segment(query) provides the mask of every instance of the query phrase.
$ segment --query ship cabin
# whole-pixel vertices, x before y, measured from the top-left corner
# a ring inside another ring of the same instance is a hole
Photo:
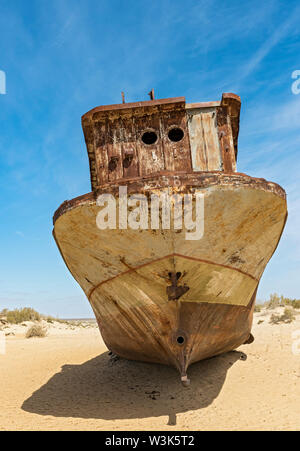
[[[113,182],[121,183],[128,179],[140,178],[151,175],[184,173],[221,171],[227,173],[236,172],[237,147],[241,101],[239,96],[231,93],[223,93],[221,101],[194,103],[186,103],[184,97],[169,98],[156,100],[152,92],[152,100],[133,103],[126,103],[97,107],[82,116],[82,124],[89,157],[92,190]]]

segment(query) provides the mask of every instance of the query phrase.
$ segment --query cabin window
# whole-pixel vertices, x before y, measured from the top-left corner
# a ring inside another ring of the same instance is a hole
[[[133,155],[131,154],[125,154],[125,159],[124,157],[123,164],[124,168],[129,168],[131,164],[133,159]]]
[[[118,162],[118,157],[112,157],[109,162],[108,167],[110,172],[112,172],[116,170]]]
[[[155,143],[157,141],[158,137],[156,133],[157,132],[151,131],[147,131],[143,133],[142,138],[141,138],[143,143],[147,145],[151,145]]]
[[[184,135],[184,133],[182,129],[178,127],[173,127],[175,128],[170,129],[168,133],[168,137],[170,141],[177,142],[181,141],[183,139]]]

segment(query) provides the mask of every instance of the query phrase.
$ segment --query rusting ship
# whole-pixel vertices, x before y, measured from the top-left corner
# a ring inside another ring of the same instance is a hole
[[[179,370],[182,382],[188,384],[187,368],[191,363],[234,349],[241,345],[252,341],[251,328],[257,288],[265,267],[277,247],[286,221],[287,211],[285,191],[277,184],[236,172],[240,108],[240,97],[230,93],[223,94],[221,101],[187,104],[184,97],[155,100],[152,92],[149,101],[100,106],[83,115],[82,124],[89,158],[92,192],[63,203],[54,214],[54,237],[66,265],[87,296],[97,319],[102,336],[108,348],[117,355],[129,359],[173,365]],[[99,195],[110,194],[119,202],[119,186],[126,187],[128,196],[139,193],[149,199],[153,194],[164,191],[181,196],[200,192],[204,200],[204,226],[202,239],[187,241],[185,226],[181,229],[145,228],[137,230],[124,227],[101,229],[96,225],[97,216],[101,208],[97,202]]]

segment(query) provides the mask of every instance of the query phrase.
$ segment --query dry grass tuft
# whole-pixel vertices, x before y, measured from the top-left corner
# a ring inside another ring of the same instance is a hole
[[[287,306],[291,307],[295,309],[300,309],[300,300],[298,299],[293,299],[285,297],[282,295],[280,296],[276,293],[274,293],[270,295],[269,301],[268,301],[264,304],[267,309],[274,309],[278,307]]]
[[[15,324],[19,324],[26,321],[38,321],[41,319],[41,315],[33,309],[28,307],[24,307],[26,308],[11,310],[6,310],[5,313],[6,319],[8,323]]]
[[[272,314],[270,321],[271,324],[277,324],[282,322],[285,323],[290,323],[295,319],[295,315],[292,309],[286,307],[284,310],[284,313],[281,315],[276,314]]]
[[[37,337],[42,338],[46,336],[47,330],[42,325],[38,324],[35,324],[32,326],[27,330],[26,337],[27,338]]]

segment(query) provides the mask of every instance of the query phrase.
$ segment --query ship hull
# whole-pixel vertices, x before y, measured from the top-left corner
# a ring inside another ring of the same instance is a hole
[[[115,229],[99,230],[96,225],[96,219],[100,209],[96,201],[98,195],[111,192],[118,201],[119,186],[123,183],[109,184],[94,192],[63,204],[54,216],[54,237],[67,266],[86,294],[95,313],[103,339],[111,351],[124,358],[173,365],[179,370],[182,379],[186,381],[187,368],[192,363],[236,348],[247,341],[250,335],[257,287],[265,267],[277,247],[287,216],[285,192],[278,185],[241,174],[226,174],[218,172],[185,174],[166,174],[124,181],[129,194],[142,193],[147,196],[167,190],[169,194],[183,195],[198,192],[204,196],[204,234],[199,240],[186,240],[186,229],[179,230],[169,229],[125,230]]]

